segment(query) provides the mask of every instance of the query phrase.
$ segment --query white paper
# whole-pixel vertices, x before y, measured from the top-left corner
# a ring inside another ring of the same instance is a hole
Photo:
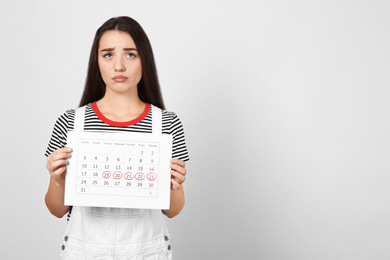
[[[125,133],[74,132],[69,130],[67,138],[67,146],[73,149],[72,155],[67,166],[65,185],[65,205],[130,208],[169,209],[170,203],[170,193],[171,179],[169,162],[172,152],[172,136],[163,134]]]

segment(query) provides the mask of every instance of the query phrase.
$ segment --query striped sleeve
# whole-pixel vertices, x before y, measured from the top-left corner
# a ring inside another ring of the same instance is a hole
[[[184,161],[189,161],[189,156],[187,148],[185,141],[184,130],[181,122],[177,115],[174,115],[170,125],[170,134],[171,134],[173,138],[172,151],[172,158],[175,158],[180,159]]]
[[[45,156],[49,156],[52,152],[58,149],[65,147],[67,143],[67,133],[70,126],[73,126],[73,122],[70,122],[70,120],[74,120],[74,110],[68,110],[58,118],[54,126],[54,128],[47,148],[45,154]]]

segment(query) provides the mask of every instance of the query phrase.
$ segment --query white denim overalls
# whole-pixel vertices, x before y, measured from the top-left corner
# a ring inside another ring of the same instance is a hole
[[[99,208],[101,207],[87,207],[73,206],[71,216],[66,228],[61,247],[60,259],[76,259],[100,260],[172,260],[172,254],[169,233],[161,210],[151,209]],[[152,107],[153,133],[161,133],[162,126],[161,119],[161,110],[153,105]],[[76,110],[75,123],[74,127],[75,131],[83,131],[84,127],[84,107]]]

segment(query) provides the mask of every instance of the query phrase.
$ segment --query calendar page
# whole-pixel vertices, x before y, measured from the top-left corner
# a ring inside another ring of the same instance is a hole
[[[67,136],[68,146],[74,150],[67,166],[65,185],[65,205],[131,208],[169,209],[171,179],[169,162],[172,152],[172,135],[159,134],[159,135],[139,133],[117,133],[77,132],[69,131]]]

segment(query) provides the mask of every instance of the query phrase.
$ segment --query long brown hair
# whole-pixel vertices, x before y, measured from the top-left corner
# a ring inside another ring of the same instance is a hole
[[[92,102],[100,100],[105,94],[106,86],[101,76],[98,64],[98,51],[100,39],[104,32],[111,30],[117,30],[129,33],[133,39],[138,51],[141,60],[142,68],[142,77],[137,87],[139,98],[143,101],[154,105],[163,109],[165,109],[157,73],[153,52],[149,39],[143,29],[138,22],[131,18],[126,16],[122,16],[109,19],[97,30],[92,46],[89,61],[87,76],[83,94],[79,105],[80,107]]]

